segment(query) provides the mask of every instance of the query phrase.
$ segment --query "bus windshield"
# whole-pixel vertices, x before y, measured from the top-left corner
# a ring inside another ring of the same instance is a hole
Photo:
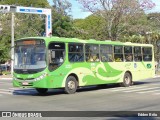
[[[21,40],[20,42],[17,42],[16,46],[15,44],[15,52],[14,67],[15,71],[16,69],[20,70],[23,69],[23,70],[44,69],[46,66],[46,48],[44,44],[29,44],[29,41],[28,43],[23,41],[24,43],[23,45]]]

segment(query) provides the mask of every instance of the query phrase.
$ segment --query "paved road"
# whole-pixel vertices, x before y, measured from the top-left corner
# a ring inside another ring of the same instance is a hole
[[[11,80],[5,79],[0,79],[0,111],[142,111],[160,111],[160,106],[159,102],[160,98],[160,78],[153,78],[155,79],[145,80],[140,82],[136,82],[133,86],[127,88],[121,87],[117,85],[110,85],[103,88],[99,88],[95,86],[91,87],[83,88],[79,89],[77,93],[69,95],[64,93],[64,91],[60,89],[53,90],[49,90],[48,94],[44,95],[42,95],[38,94],[35,90],[30,88],[31,89],[14,88],[12,87]],[[153,112],[153,116],[148,118],[150,118],[154,120],[154,116],[156,116],[156,114],[160,115],[160,112],[155,114]],[[142,117],[139,119],[143,120]],[[106,118],[109,119],[114,119],[112,118]],[[102,119],[106,119],[105,117]],[[88,118],[86,119],[90,119],[92,118]],[[99,118],[95,118],[93,119],[97,119]],[[71,118],[66,118],[69,119]]]

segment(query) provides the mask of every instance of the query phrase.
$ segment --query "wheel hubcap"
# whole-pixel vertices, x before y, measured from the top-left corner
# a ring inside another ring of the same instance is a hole
[[[75,89],[75,82],[73,81],[69,81],[68,84],[68,88],[72,90],[73,89]]]
[[[127,75],[125,78],[125,83],[128,84],[130,83],[130,79]]]

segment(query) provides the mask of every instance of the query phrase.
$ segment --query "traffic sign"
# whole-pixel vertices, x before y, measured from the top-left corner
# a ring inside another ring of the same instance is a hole
[[[24,13],[39,14],[45,14],[47,13],[44,13],[44,9],[42,8],[26,7],[17,6],[17,11],[15,12]]]
[[[16,11],[18,13],[22,13],[37,14],[45,14],[46,16],[45,24],[46,22],[45,26],[46,24],[46,32],[45,30],[46,33],[47,38],[49,36],[51,36],[52,30],[52,23],[51,18],[52,20],[51,13],[51,9],[40,8],[28,7],[17,6]]]
[[[46,15],[46,19],[45,24],[46,22],[45,26],[46,24],[46,31],[45,29],[46,35],[47,37],[51,35],[52,31],[52,22],[51,18],[52,20],[51,13],[51,9],[41,8],[27,7],[19,6],[5,5],[0,5],[0,12],[5,13],[14,13],[14,12],[18,13],[22,13],[37,14],[42,14]]]

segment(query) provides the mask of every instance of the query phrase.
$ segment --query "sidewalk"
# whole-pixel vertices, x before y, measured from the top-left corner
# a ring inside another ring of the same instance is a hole
[[[160,77],[159,73],[158,75],[157,73],[155,76],[156,79],[156,77]]]
[[[0,75],[0,79],[12,79],[12,75],[10,74],[6,75]]]

